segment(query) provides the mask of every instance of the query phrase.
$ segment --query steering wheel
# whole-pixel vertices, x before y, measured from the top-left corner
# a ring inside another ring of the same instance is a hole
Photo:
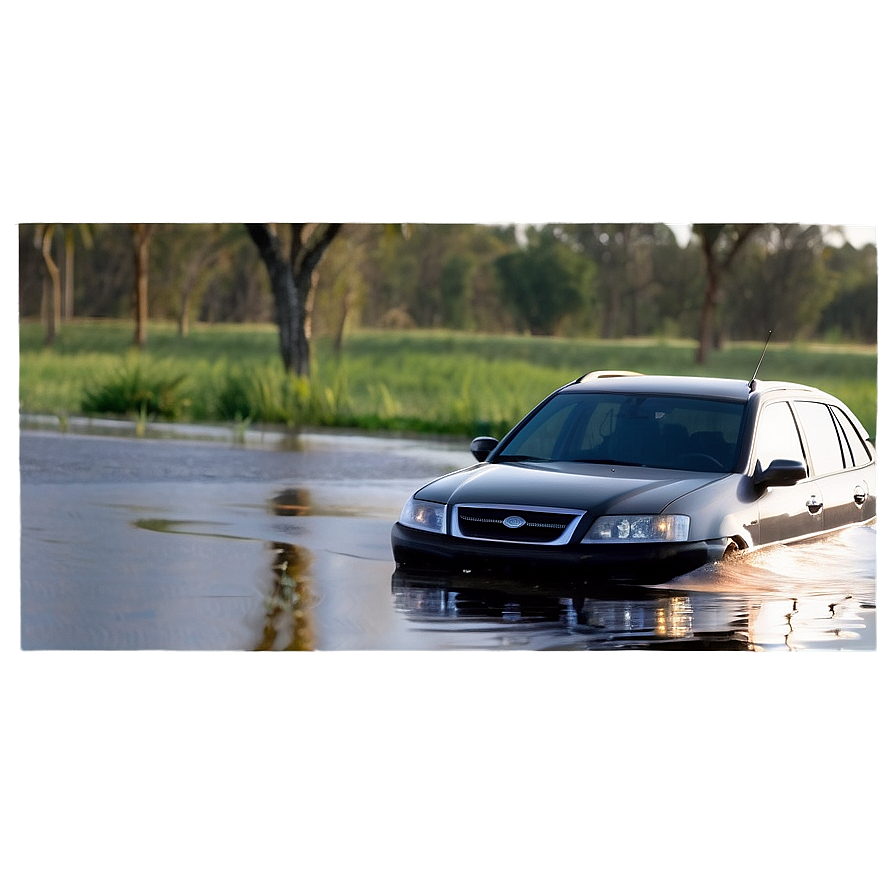
[[[689,452],[680,455],[679,454],[675,461],[682,461],[686,459],[692,459],[704,461],[708,461],[710,463],[711,467],[720,471],[725,471],[726,469],[725,465],[716,458],[708,454],[697,452]]]

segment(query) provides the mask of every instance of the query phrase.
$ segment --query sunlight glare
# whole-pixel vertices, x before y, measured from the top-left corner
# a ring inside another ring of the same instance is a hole
[[[691,225],[691,221],[666,221],[666,226],[671,230],[676,242],[683,249],[690,243],[692,234]]]
[[[861,249],[868,245],[877,246],[877,224],[843,224],[842,227],[848,243],[857,249]]]

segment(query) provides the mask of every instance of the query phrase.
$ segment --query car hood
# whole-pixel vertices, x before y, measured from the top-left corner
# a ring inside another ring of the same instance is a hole
[[[672,501],[731,474],[704,473],[603,464],[593,465],[578,463],[484,463],[449,474],[425,486],[416,493],[417,498],[448,504],[486,504],[580,509],[600,513],[660,513]]]

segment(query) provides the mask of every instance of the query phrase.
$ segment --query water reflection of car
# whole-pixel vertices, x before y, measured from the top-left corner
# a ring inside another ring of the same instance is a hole
[[[708,610],[693,605],[690,593],[669,586],[654,588],[628,584],[603,586],[587,590],[572,586],[530,583],[466,575],[444,576],[396,570],[391,583],[396,609],[418,623],[430,626],[439,625],[459,638],[474,630],[478,637],[491,634],[496,640],[493,646],[504,648],[551,649],[751,650],[747,615],[738,601]]]
[[[478,463],[430,482],[410,497],[392,531],[393,556],[399,569],[581,578],[646,583],[665,581],[734,552],[819,536],[845,527],[873,522],[876,511],[875,449],[861,423],[839,399],[811,387],[790,383],[648,375],[595,371],[551,393],[501,440],[480,436],[470,446]]]

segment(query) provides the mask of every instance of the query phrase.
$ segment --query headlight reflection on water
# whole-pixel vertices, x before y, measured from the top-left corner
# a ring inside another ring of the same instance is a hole
[[[655,621],[655,632],[659,637],[682,638],[692,632],[693,612],[690,602],[687,598],[677,596],[658,602]]]

